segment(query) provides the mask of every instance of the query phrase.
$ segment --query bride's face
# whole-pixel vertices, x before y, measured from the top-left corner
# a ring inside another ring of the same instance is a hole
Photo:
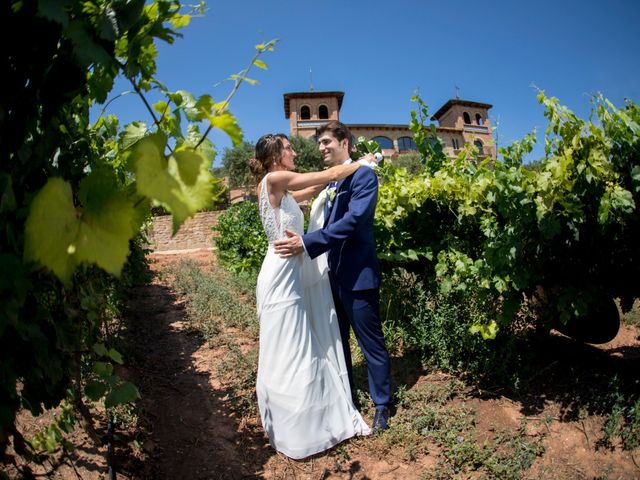
[[[294,159],[297,155],[293,149],[288,139],[282,139],[283,146],[283,150],[282,155],[280,162],[281,165],[284,170],[293,170],[295,167]]]

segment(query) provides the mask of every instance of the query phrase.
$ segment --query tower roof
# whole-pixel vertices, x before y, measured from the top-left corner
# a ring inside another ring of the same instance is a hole
[[[344,95],[344,92],[335,91],[331,91],[319,92],[314,91],[312,92],[292,92],[284,94],[284,102],[285,118],[290,118],[290,100],[294,98],[307,98],[330,97],[336,97],[338,100],[338,110],[341,108]]]
[[[431,118],[431,120],[439,120],[439,118],[443,116],[445,112],[455,105],[467,106],[468,107],[485,109],[487,110],[493,107],[492,105],[484,103],[477,102],[459,99],[449,99]]]

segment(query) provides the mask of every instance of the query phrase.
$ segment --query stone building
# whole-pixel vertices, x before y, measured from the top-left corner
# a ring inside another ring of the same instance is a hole
[[[488,112],[492,105],[455,98],[448,101],[430,118],[438,122],[436,129],[445,146],[445,153],[454,158],[468,142],[477,146],[482,156],[496,158],[496,154]],[[307,138],[315,137],[316,129],[332,120],[340,120],[340,112],[345,92],[331,91],[319,92],[311,91],[284,93],[284,105],[285,117],[290,120],[290,134]],[[382,147],[385,158],[393,158],[399,154],[417,150],[412,134],[407,125],[397,124],[347,124],[355,138],[362,136],[370,140],[375,139]]]

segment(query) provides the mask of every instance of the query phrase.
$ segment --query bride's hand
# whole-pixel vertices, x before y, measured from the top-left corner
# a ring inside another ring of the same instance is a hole
[[[359,163],[364,166],[370,167],[371,168],[375,167],[378,163],[378,161],[374,154],[369,153],[360,158],[356,161]]]

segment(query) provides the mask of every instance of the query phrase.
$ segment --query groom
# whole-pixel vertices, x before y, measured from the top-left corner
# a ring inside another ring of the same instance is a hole
[[[388,429],[389,407],[391,398],[389,355],[385,345],[379,313],[379,301],[380,271],[376,256],[373,232],[373,221],[377,199],[378,187],[377,177],[371,168],[359,168],[354,174],[333,185],[329,185],[324,228],[300,236],[287,230],[288,239],[275,242],[275,252],[286,258],[306,251],[312,259],[328,251],[329,276],[338,318],[350,383],[353,389],[352,359],[349,344],[351,326],[366,359],[370,393],[376,408],[373,426],[374,432]],[[326,164],[333,166],[350,162],[351,134],[345,125],[337,121],[332,121],[317,130],[319,149]]]

